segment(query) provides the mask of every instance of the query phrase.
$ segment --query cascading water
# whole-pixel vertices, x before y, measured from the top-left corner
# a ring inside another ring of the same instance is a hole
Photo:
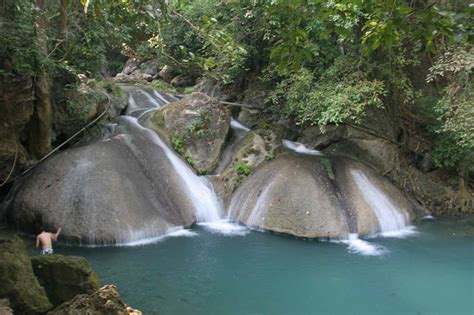
[[[220,201],[213,189],[212,185],[206,177],[197,176],[190,168],[161,138],[156,132],[146,127],[141,124],[141,118],[150,113],[169,103],[168,99],[173,100],[177,99],[171,95],[164,95],[155,90],[148,92],[141,90],[133,90],[133,93],[129,92],[129,102],[133,107],[133,111],[129,112],[133,116],[125,116],[119,119],[122,123],[127,125],[127,128],[131,128],[140,133],[163,151],[166,157],[172,165],[176,176],[182,181],[183,193],[190,199],[194,209],[197,222],[201,225],[206,226],[209,230],[218,232],[227,235],[242,234],[245,232],[245,228],[232,224],[225,220],[222,220],[222,206]]]
[[[409,226],[409,215],[402,209],[398,209],[392,201],[374,184],[369,179],[361,170],[350,169],[350,173],[356,184],[360,193],[365,201],[372,209],[378,221],[380,229],[379,235],[386,237],[396,237],[401,238],[416,233],[413,226]],[[360,239],[356,230],[352,230],[353,232],[342,238],[332,240],[333,242],[346,244],[350,252],[373,256],[380,255],[387,251],[386,249],[376,244]],[[302,155],[325,156],[321,151],[309,149],[304,144],[287,140],[283,140],[283,147],[291,151],[296,152]],[[257,215],[259,211],[257,205],[251,215]]]
[[[392,201],[378,188],[371,182],[363,172],[354,169],[350,171],[352,177],[353,177],[358,188],[366,202],[371,206],[377,218],[380,228],[381,234],[385,236],[400,236],[412,230],[408,225],[409,221],[409,218],[405,211],[396,207]]]
[[[221,158],[215,171],[216,174],[222,174],[226,167],[228,167],[232,160],[235,150],[238,146],[243,137],[251,130],[245,126],[235,119],[231,117],[231,121],[230,123],[232,131],[232,136],[227,146],[221,156]]]
[[[203,222],[217,221],[220,219],[221,207],[217,197],[208,180],[204,177],[200,177],[194,174],[181,158],[179,158],[175,152],[167,146],[165,142],[152,130],[142,126],[138,122],[136,118],[127,116],[129,117],[123,117],[122,119],[127,121],[132,127],[138,129],[165,152],[166,156],[173,166],[178,177],[184,182],[186,191],[184,193],[190,197],[195,208],[196,212],[197,222]]]
[[[285,139],[282,141],[283,147],[284,147],[289,150],[299,153],[307,155],[315,155],[320,156],[324,155],[321,151],[307,148],[304,144],[303,144]]]
[[[200,222],[209,222],[221,220],[221,206],[217,197],[210,183],[206,178],[195,175],[182,159],[171,149],[167,145],[160,137],[157,133],[152,130],[141,125],[135,117],[125,116],[120,119],[125,122],[134,129],[140,132],[163,150],[166,156],[173,166],[175,170],[176,175],[184,182],[185,194],[190,197],[195,208],[197,221]],[[153,96],[146,91],[138,90],[138,93],[144,94],[149,101],[143,106],[139,106],[137,101],[132,93],[129,94],[129,100],[136,108],[141,109],[148,107],[149,110],[156,110],[161,106],[169,103],[158,91],[154,91]],[[160,104],[157,99],[162,102]],[[145,111],[142,115],[147,112]]]

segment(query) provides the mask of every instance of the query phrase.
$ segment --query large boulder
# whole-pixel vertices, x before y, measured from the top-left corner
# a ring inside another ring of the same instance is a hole
[[[164,131],[177,152],[181,154],[197,171],[204,174],[211,173],[214,171],[220,158],[229,131],[230,123],[230,111],[214,99],[202,93],[193,93],[179,100],[161,108],[155,112],[151,120],[150,127],[154,129]]]
[[[115,76],[115,80],[121,82],[146,81],[151,81],[157,79],[159,76],[161,64],[158,61],[153,59],[144,61],[139,60],[136,58],[131,58],[127,60],[127,61],[122,71]]]
[[[350,234],[349,222],[343,205],[337,197],[337,191],[330,178],[331,175],[324,161],[320,159],[282,154],[277,159],[265,163],[236,190],[231,202],[229,212],[230,217],[252,227],[309,238],[326,237],[335,237]]]
[[[190,226],[195,220],[195,202],[187,186],[176,172],[173,159],[171,154],[153,131],[143,128],[130,118],[123,118],[116,128],[116,135],[112,138],[67,150],[56,155],[39,165],[18,183],[3,206],[8,210],[7,216],[16,226],[25,231],[32,232],[37,223],[41,223],[47,228],[63,227],[62,238],[71,241],[85,243],[117,243],[135,241],[168,233],[177,226]],[[156,144],[160,141],[162,146]]]
[[[85,258],[81,257],[57,255],[44,255],[30,258],[34,273],[42,286],[43,286],[50,301],[55,307],[71,299],[80,294],[91,294],[99,289],[99,280],[98,276],[92,269],[89,263]]]
[[[341,140],[334,143],[325,148],[324,153],[335,156],[341,156],[356,160],[369,165],[374,168],[377,172],[386,176],[392,180],[396,185],[404,190],[416,201],[417,205],[416,209],[420,216],[427,215],[431,211],[435,214],[440,214],[458,211],[464,201],[459,197],[461,196],[445,182],[436,178],[429,173],[425,173],[410,163],[401,151],[398,146],[385,139],[370,137],[366,137],[365,140],[362,136],[359,138],[352,138],[349,140]]]
[[[404,228],[415,217],[411,204],[400,191],[387,180],[365,165],[350,159],[318,156],[302,156],[290,154],[281,154],[273,161],[263,163],[237,190],[233,196],[229,208],[229,218],[257,228],[309,238],[346,236],[351,233],[357,233],[361,235],[368,235],[380,232],[389,232]]]
[[[180,74],[172,79],[170,83],[172,87],[186,87],[194,85],[194,81],[191,77],[184,74]]]
[[[108,95],[99,89],[93,89],[85,85],[81,85],[78,89],[71,89],[66,91],[63,100],[59,101],[54,104],[54,118],[53,123],[56,140],[63,141],[67,139],[78,131],[90,122],[100,114],[107,108],[108,100]]]
[[[44,290],[40,285],[34,275],[30,260],[27,254],[23,243],[18,237],[12,240],[0,243],[0,298],[8,298],[10,306],[17,314],[41,314],[46,312],[52,308],[52,304],[50,303]]]
[[[123,302],[116,287],[112,285],[106,285],[92,294],[88,295],[84,294],[76,296],[75,298],[61,305],[54,310],[48,313],[48,315],[80,315],[84,314],[93,315],[100,315],[104,314],[109,315],[141,315],[141,312],[130,307]]]

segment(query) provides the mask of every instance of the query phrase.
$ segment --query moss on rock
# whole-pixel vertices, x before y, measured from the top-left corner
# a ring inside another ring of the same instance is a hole
[[[0,244],[0,298],[8,298],[12,309],[19,314],[37,314],[44,313],[52,308],[52,305],[48,299],[44,289],[40,285],[35,277],[28,255],[22,241],[18,238],[14,238],[13,240],[7,241]]]
[[[55,307],[73,298],[79,294],[91,294],[99,288],[99,280],[98,275],[94,272],[86,259],[82,257],[67,256],[59,255],[49,255],[45,256],[37,256],[31,258],[31,262],[34,272],[40,283],[45,289],[48,297]]]

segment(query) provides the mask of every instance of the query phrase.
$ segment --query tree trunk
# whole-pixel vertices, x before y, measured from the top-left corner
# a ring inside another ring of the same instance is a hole
[[[29,145],[30,152],[33,158],[39,159],[50,151],[51,147],[52,125],[51,83],[47,70],[43,62],[36,79],[35,90],[36,100],[32,123],[30,130]],[[46,60],[49,51],[48,46],[47,30],[48,26],[48,21],[45,15],[46,7],[46,0],[37,0],[36,4],[39,10],[36,20],[37,43],[40,60]]]
[[[58,30],[58,41],[61,42],[65,42],[62,44],[64,48],[66,46],[67,36],[68,16],[67,11],[69,3],[69,0],[60,0],[60,5],[59,10],[60,12]]]

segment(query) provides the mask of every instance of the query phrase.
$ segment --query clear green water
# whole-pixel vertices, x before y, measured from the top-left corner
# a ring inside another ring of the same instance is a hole
[[[251,232],[244,236],[225,236],[211,233],[198,226],[192,230],[198,234],[192,237],[172,237],[155,244],[136,247],[108,248],[84,248],[66,247],[58,248],[57,253],[85,256],[100,275],[102,284],[112,283],[117,285],[125,301],[133,307],[140,309],[146,314],[420,314],[474,314],[474,226],[468,224],[443,220],[423,221],[417,228],[418,234],[405,239],[377,238],[369,241],[385,247],[388,252],[380,256],[367,256],[349,253],[346,245],[327,242],[307,241],[259,232]]]

